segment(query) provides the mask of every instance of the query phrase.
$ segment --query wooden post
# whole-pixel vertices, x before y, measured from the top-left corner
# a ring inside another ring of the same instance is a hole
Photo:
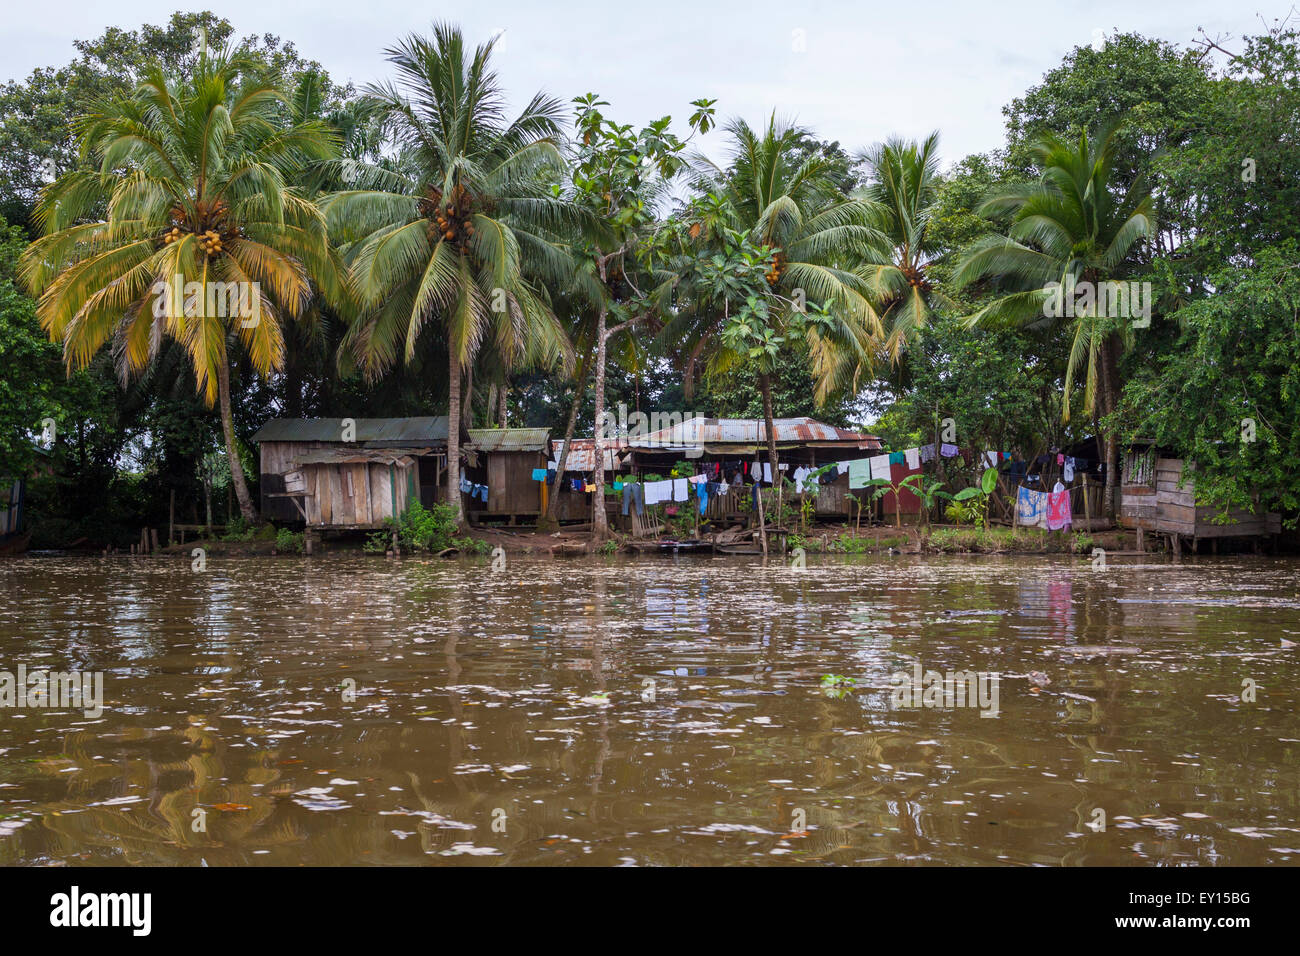
[[[309,526],[304,529],[304,554],[307,556],[311,556],[313,552],[313,541],[311,528]]]
[[[1141,524],[1138,522],[1136,531],[1137,549],[1140,553],[1145,551],[1144,535],[1144,530]]]
[[[159,551],[159,540],[158,533],[156,528],[150,528],[151,542],[151,551]]]
[[[169,510],[168,546],[170,547],[174,545],[175,490],[174,488],[170,491]]]

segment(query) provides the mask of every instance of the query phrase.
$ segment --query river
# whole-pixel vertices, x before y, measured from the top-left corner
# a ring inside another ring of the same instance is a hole
[[[806,569],[742,558],[627,559],[458,561],[332,556],[316,558],[210,558],[202,572],[177,559],[30,557],[0,562],[0,670],[100,672],[103,709],[0,706],[0,864],[352,865],[969,864],[1039,865],[1300,863],[1300,647],[1300,563],[1283,558],[1113,559],[1101,569],[1082,557],[808,557]],[[994,698],[906,706],[896,689],[920,670],[975,672]]]

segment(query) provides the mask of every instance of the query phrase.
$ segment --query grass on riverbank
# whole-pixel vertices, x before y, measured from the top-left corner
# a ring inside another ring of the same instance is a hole
[[[992,527],[986,530],[980,527],[938,528],[922,541],[924,550],[945,553],[1047,552],[1085,554],[1091,553],[1095,539],[1087,533],[1047,533],[1037,530]]]

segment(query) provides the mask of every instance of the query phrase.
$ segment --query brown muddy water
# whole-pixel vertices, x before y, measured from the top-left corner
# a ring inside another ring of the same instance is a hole
[[[810,558],[804,570],[742,558],[614,559],[570,563],[513,558],[503,572],[482,563],[357,558],[211,560],[200,574],[187,561],[36,557],[0,562],[0,669],[103,672],[103,714],[15,705],[0,709],[0,863],[13,864],[333,865],[338,864],[1004,864],[1283,864],[1300,862],[1300,647],[1300,563],[1280,559],[1124,560],[1098,571],[1085,558]],[[922,668],[998,673],[998,708],[892,706],[891,676]],[[1126,646],[1128,654],[1070,650],[1095,645]],[[1029,671],[1051,680],[1035,691]]]

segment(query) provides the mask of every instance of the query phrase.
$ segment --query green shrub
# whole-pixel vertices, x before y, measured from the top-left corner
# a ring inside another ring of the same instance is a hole
[[[867,552],[873,544],[870,540],[842,532],[831,544],[831,550],[843,553],[857,554]]]
[[[302,532],[295,532],[287,528],[280,528],[276,533],[276,551],[282,553],[302,553],[304,546],[303,542],[304,536]]]
[[[397,531],[399,546],[408,550],[440,551],[454,544],[459,547],[463,546],[463,540],[452,541],[457,530],[454,518],[454,507],[440,502],[429,509],[415,501],[398,519],[385,519],[385,529],[371,534],[363,546],[363,550],[370,553],[384,553],[390,548],[393,530]]]

